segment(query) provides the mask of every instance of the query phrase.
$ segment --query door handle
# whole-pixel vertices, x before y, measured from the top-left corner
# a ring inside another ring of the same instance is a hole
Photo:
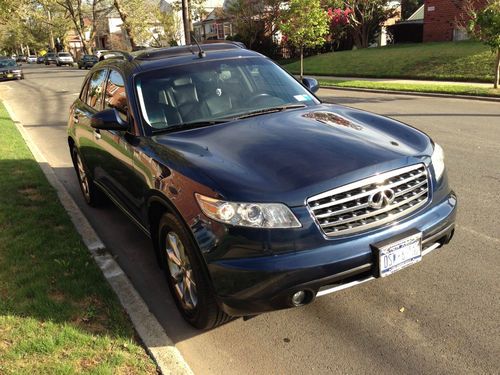
[[[102,137],[99,130],[97,128],[93,133],[96,140],[98,140],[102,138]]]

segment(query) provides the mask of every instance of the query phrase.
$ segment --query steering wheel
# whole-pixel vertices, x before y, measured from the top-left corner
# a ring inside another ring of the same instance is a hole
[[[248,102],[250,106],[257,104],[261,101],[267,100],[273,96],[267,93],[259,93],[254,95],[248,99]]]

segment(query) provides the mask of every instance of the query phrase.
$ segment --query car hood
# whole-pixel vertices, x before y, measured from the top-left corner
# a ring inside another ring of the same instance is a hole
[[[0,72],[3,72],[15,70],[21,70],[21,67],[17,66],[11,66],[7,67],[0,67]]]
[[[190,169],[195,175],[201,172],[213,182],[211,188],[226,199],[234,201],[267,202],[282,202],[292,206],[302,206],[306,198],[330,189],[385,171],[420,162],[428,162],[433,146],[428,136],[413,128],[388,118],[342,106],[321,104],[316,106],[259,116],[207,127],[154,136],[156,151],[162,159],[168,160],[173,151],[185,169]]]

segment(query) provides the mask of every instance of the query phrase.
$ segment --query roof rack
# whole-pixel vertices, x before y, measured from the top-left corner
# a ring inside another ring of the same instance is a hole
[[[179,56],[185,54],[197,54],[199,50],[197,45],[192,44],[192,45],[177,46],[173,47],[158,48],[154,48],[146,50],[138,51],[133,54],[134,58],[139,60],[154,59]],[[238,42],[226,41],[223,41],[215,43],[201,43],[200,45],[203,49],[203,51],[211,51],[233,49],[241,49],[245,48],[243,44]]]
[[[111,59],[121,59],[129,61],[138,60],[160,59],[160,58],[180,56],[186,54],[196,54],[198,51],[198,47],[193,44],[191,45],[177,46],[173,47],[153,48],[140,49],[131,53],[120,50],[107,50],[99,57],[99,61]],[[203,51],[211,51],[235,49],[246,49],[246,46],[240,42],[221,40],[213,41],[206,41],[199,45],[203,47]]]

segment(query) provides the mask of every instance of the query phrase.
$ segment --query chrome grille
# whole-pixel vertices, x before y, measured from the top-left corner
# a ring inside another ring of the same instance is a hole
[[[425,204],[429,198],[429,186],[427,169],[422,163],[384,173],[340,187],[318,195],[308,198],[306,203],[314,219],[325,235],[330,236],[337,236],[355,233],[382,225],[393,221],[414,211]]]

